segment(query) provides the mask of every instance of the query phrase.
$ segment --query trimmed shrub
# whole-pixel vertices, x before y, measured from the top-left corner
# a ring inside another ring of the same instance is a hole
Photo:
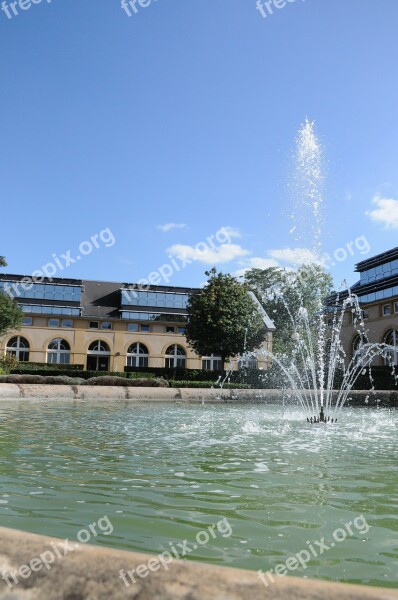
[[[68,373],[63,370],[53,369],[38,369],[33,371],[31,370],[20,367],[11,371],[12,374],[28,375],[32,374],[44,376],[44,377],[51,376],[70,376],[85,379],[83,380],[89,379],[93,377],[98,377],[117,376],[123,378],[129,377],[127,373],[119,372],[113,372],[81,371],[74,371],[68,375]]]
[[[132,379],[114,376],[107,376],[103,377],[95,377],[85,381],[83,385],[96,386],[112,386],[135,387],[168,387],[168,382],[163,379],[157,378],[150,378]]]
[[[70,385],[72,386],[81,385],[85,383],[84,379],[76,377],[62,376],[48,376],[43,378],[42,384],[59,385]]]
[[[14,375],[15,374],[0,376],[0,383],[28,384],[37,384],[60,385],[79,385],[83,384],[85,380],[80,378],[70,377],[67,376],[43,377],[39,375]]]
[[[64,372],[67,371],[84,371],[84,365],[74,364],[65,364],[47,363],[25,362],[20,362],[16,360],[16,364],[12,367],[12,371],[19,370],[28,371],[30,372],[35,371],[52,371],[52,370]]]
[[[173,388],[191,388],[210,389],[221,390],[220,386],[215,386],[214,383],[206,381],[169,381],[169,386]],[[251,386],[247,384],[230,383],[226,383],[223,385],[223,389],[251,389]]]

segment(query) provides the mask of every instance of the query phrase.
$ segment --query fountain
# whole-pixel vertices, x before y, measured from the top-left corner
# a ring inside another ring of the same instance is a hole
[[[392,366],[389,353],[393,349],[387,344],[368,343],[366,330],[358,297],[343,282],[342,291],[331,296],[326,304],[320,287],[314,291],[316,299],[316,313],[310,316],[300,297],[300,309],[294,315],[280,289],[274,288],[267,291],[268,297],[278,298],[285,306],[292,326],[294,338],[297,343],[291,356],[281,355],[262,349],[256,352],[246,353],[246,357],[267,356],[280,368],[284,382],[298,399],[304,411],[308,423],[315,424],[336,423],[339,415],[356,381],[369,367],[372,389],[374,389],[371,371],[371,367],[376,357],[383,357]],[[316,264],[322,265],[322,241],[323,169],[322,147],[316,136],[314,124],[307,119],[299,131],[296,142],[293,188],[295,192],[295,198],[293,216],[295,224],[291,231],[297,239],[308,239],[309,232],[312,239],[310,251]],[[347,364],[341,333],[346,313],[351,316],[360,341],[350,362]],[[261,303],[255,295],[251,293],[261,316],[265,319]],[[334,398],[336,379],[339,373],[341,377],[341,382]]]

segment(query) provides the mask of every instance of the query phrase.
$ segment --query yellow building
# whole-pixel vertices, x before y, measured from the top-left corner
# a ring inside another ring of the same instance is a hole
[[[124,371],[126,367],[137,368],[186,368],[190,369],[221,370],[223,366],[218,356],[200,357],[189,346],[184,335],[187,317],[186,305],[190,294],[199,290],[190,288],[155,286],[143,290],[133,284],[69,279],[46,279],[39,282],[28,277],[0,274],[0,290],[16,298],[24,313],[23,325],[21,330],[10,332],[0,340],[0,352],[12,354],[24,362],[81,365],[84,369],[96,371]],[[272,349],[272,330],[267,330],[264,347]],[[266,368],[266,360],[260,360],[258,368]]]
[[[360,280],[350,290],[357,295],[362,309],[362,314],[367,331],[367,340],[362,340],[353,323],[352,315],[346,313],[343,325],[343,342],[348,360],[351,360],[364,341],[371,343],[386,343],[393,348],[390,353],[391,363],[398,366],[398,247],[359,263],[356,267],[356,271],[360,273]],[[382,366],[387,359],[378,358],[374,364]]]

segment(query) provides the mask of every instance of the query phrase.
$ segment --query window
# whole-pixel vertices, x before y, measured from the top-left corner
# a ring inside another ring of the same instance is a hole
[[[29,352],[30,346],[28,341],[24,338],[20,336],[15,337],[11,338],[6,347],[6,351],[9,356],[13,356],[22,362],[29,362]]]
[[[58,338],[51,341],[48,347],[47,358],[47,363],[52,364],[70,364],[70,346],[68,342],[62,339]]]
[[[154,321],[161,322],[178,323],[185,322],[187,318],[186,314],[174,313],[159,312],[155,313],[137,312],[130,312],[122,310],[121,313],[121,318],[124,319],[138,321]]]
[[[151,331],[151,327],[148,325],[141,325],[140,327],[140,331],[143,332],[149,332]]]
[[[383,316],[390,316],[391,314],[391,306],[389,305],[384,305],[382,308],[382,312]]]
[[[22,325],[25,326],[31,326],[33,324],[33,320],[32,317],[24,317],[22,320]]]
[[[369,319],[369,311],[368,309],[364,309],[362,312],[362,316],[363,320],[365,320]]]
[[[398,314],[398,302],[395,302],[394,305],[394,314]]]
[[[202,359],[202,369],[208,371],[221,371],[223,370],[222,361],[221,357],[217,356],[214,356],[214,354],[210,355],[212,356],[204,357]]]
[[[185,327],[178,327],[178,333],[182,335],[185,335],[186,329]]]
[[[110,349],[107,343],[100,340],[97,340],[90,345],[88,351],[95,354],[102,353],[110,354]]]
[[[165,327],[166,333],[175,333],[175,327],[173,326],[167,326]]]
[[[72,320],[68,319],[63,319],[62,322],[62,327],[67,328],[73,328],[74,322]]]
[[[392,348],[388,350],[388,355],[385,360],[385,365],[398,365],[398,331],[392,330],[387,333],[385,340],[386,344]]]
[[[112,323],[110,322],[102,322],[101,325],[101,329],[107,330],[111,330],[112,328]]]
[[[38,305],[20,304],[19,306],[24,313],[35,314],[50,315],[73,316],[81,316],[81,309],[72,307],[52,306]]]
[[[59,327],[60,325],[60,320],[58,319],[49,319],[48,322],[48,326],[51,327]]]
[[[181,293],[163,292],[143,291],[123,289],[122,292],[122,305],[127,306],[159,307],[170,308],[186,308],[189,298],[188,294]]]
[[[128,331],[133,332],[137,332],[138,330],[138,324],[136,323],[129,323],[128,326]]]
[[[166,352],[165,361],[165,367],[168,368],[186,368],[186,354],[184,349],[176,344],[169,347]]]
[[[133,343],[129,348],[127,352],[127,367],[149,367],[149,355],[148,348],[144,345],[140,343]]]
[[[50,284],[42,283],[43,284],[34,283],[33,281],[28,283],[22,280],[23,281],[4,281],[0,282],[0,290],[4,289],[13,295],[17,298],[45,300],[53,300],[73,302],[80,302],[82,289],[82,286],[74,286]]]
[[[95,322],[93,321],[91,322],[89,322],[89,328],[92,329],[98,329],[99,327],[99,322],[95,321]]]

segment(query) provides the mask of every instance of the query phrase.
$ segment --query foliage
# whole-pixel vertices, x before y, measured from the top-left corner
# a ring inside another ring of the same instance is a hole
[[[14,299],[11,298],[7,295],[0,291],[0,336],[4,336],[8,331],[14,329],[18,329],[21,327],[23,314],[21,310]]]
[[[306,309],[308,313],[309,322],[316,328],[316,317],[322,309],[323,302],[332,291],[333,281],[331,276],[318,265],[314,264],[300,267],[297,271],[287,271],[276,267],[272,267],[264,270],[258,269],[252,269],[245,274],[245,282],[253,290],[276,327],[273,337],[273,352],[290,355],[296,344],[294,336],[294,327],[292,323],[292,317],[296,322],[299,311],[302,307]]]
[[[104,386],[102,385],[111,386],[136,387],[168,387],[169,383],[164,380],[159,378],[151,378],[131,379],[123,377],[105,376],[107,377],[97,377],[86,380],[84,384],[91,386]]]
[[[9,374],[10,372],[18,367],[19,363],[18,359],[14,356],[6,355],[2,355],[4,356],[0,356],[0,370],[2,373]]]
[[[221,390],[221,388],[208,381],[170,381],[169,386],[173,388],[189,388],[210,389]],[[247,384],[235,383],[226,383],[223,385],[223,389],[251,389],[251,386]]]
[[[74,364],[63,364],[49,363],[27,362],[22,362],[17,365],[12,369],[15,373],[17,369],[26,372],[36,372],[40,371],[39,375],[44,373],[41,372],[45,371],[44,375],[45,374],[53,374],[54,371],[57,371],[57,374],[68,374],[65,372],[72,371],[84,371],[84,365]]]
[[[229,358],[247,351],[252,351],[260,347],[265,337],[265,331],[264,326],[253,301],[248,294],[248,287],[240,283],[232,275],[217,273],[216,269],[213,269],[205,274],[209,277],[207,284],[201,292],[191,295],[188,304],[188,322],[186,330],[186,337],[191,347],[201,356],[208,356],[212,354],[220,356],[224,362]]]
[[[7,263],[5,257],[1,256],[0,257],[0,267],[6,267],[7,265]]]

